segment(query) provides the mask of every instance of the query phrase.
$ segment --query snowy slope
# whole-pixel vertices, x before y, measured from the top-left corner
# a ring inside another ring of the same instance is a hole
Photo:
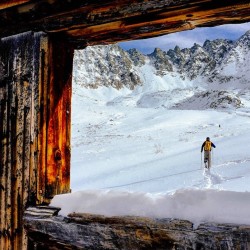
[[[235,162],[247,169],[248,160],[248,150],[242,150],[247,144],[250,119],[249,109],[245,108],[235,110],[225,109],[225,111],[200,110],[169,110],[164,107],[156,108],[151,98],[151,107],[142,108],[135,106],[125,106],[117,104],[108,105],[95,99],[86,99],[74,110],[73,122],[72,181],[72,190],[78,190],[92,188],[109,188],[153,192],[170,191],[185,187],[215,187],[222,188],[230,182],[228,175],[238,174],[235,168],[229,168],[227,172],[223,171],[228,164],[233,166]],[[203,141],[209,135],[218,147],[214,151],[214,164],[215,178],[206,179],[201,169],[200,148]],[[238,190],[238,186],[231,185],[230,190]],[[244,176],[240,175],[238,180],[240,184]],[[85,174],[78,174],[82,170]],[[242,191],[243,191],[248,190],[247,186]],[[80,112],[85,107],[84,113]],[[73,104],[77,100],[73,98]],[[231,181],[236,182],[236,178]]]

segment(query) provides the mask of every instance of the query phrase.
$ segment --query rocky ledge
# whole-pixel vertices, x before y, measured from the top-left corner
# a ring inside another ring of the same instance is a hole
[[[250,249],[250,226],[244,225],[208,223],[200,224],[197,228],[189,221],[174,219],[157,219],[137,217],[105,217],[100,215],[84,214],[71,214],[67,217],[57,216],[59,209],[48,207],[38,207],[34,208],[29,208],[26,212],[24,218],[24,224],[28,235],[29,243],[29,249],[43,250],[50,249],[93,249],[97,250],[101,249],[120,250],[132,250],[151,249],[158,250],[162,249],[166,250],[171,249],[211,249],[232,250],[239,249],[241,250]]]

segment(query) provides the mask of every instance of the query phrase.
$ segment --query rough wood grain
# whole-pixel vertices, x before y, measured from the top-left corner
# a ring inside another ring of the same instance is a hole
[[[39,0],[7,1],[0,3],[0,37],[4,37],[26,31],[41,31],[54,34],[66,39],[74,44],[75,48],[79,47],[83,47],[87,45],[111,43],[125,40],[151,37],[199,27],[212,26],[230,23],[240,23],[250,21],[250,0],[146,0],[125,0],[121,1],[113,0],[102,1],[94,0],[90,1],[82,0]]]
[[[0,5],[0,10],[9,8],[10,7],[11,7],[23,4],[23,3],[27,3],[31,0],[1,0]]]
[[[27,206],[48,203],[55,194],[70,192],[70,142],[71,110],[71,81],[73,58],[73,49],[62,41],[58,41],[48,37],[45,33],[38,33],[28,32],[23,34],[1,39],[0,45],[0,163],[0,250],[14,250],[25,249],[26,236],[23,232],[23,225],[22,220],[24,211]],[[55,155],[58,149],[61,155]]]

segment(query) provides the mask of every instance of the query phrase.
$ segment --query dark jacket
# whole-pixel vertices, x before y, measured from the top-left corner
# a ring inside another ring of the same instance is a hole
[[[206,142],[205,140],[201,147],[201,152],[202,152]],[[211,147],[216,148],[216,147],[211,141]],[[210,149],[210,151],[211,151],[211,150]]]

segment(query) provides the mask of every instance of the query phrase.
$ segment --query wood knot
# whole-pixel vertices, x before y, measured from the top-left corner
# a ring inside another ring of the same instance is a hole
[[[61,161],[62,157],[62,155],[60,149],[56,149],[54,155],[55,160],[57,161]]]

